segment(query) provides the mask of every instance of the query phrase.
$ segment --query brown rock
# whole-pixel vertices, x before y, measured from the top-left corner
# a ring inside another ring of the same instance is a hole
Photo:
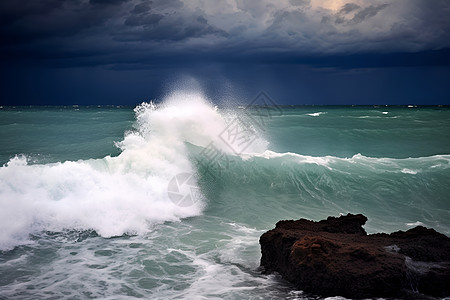
[[[281,221],[276,224],[276,228],[263,234],[260,239],[262,255],[261,265],[267,273],[276,271],[298,288],[307,292],[324,296],[343,296],[353,298],[376,297],[398,297],[419,298],[425,294],[438,297],[450,296],[450,238],[435,231],[420,226],[404,232],[400,231],[390,234],[379,234],[367,235],[362,226],[368,220],[364,215],[349,215],[336,218],[330,217],[326,220],[315,222],[304,219],[293,221]]]

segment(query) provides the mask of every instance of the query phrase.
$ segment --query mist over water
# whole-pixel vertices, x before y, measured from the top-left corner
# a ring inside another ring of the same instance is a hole
[[[365,214],[369,219],[365,229],[370,232],[405,230],[420,223],[450,235],[450,110],[445,108],[355,107],[282,107],[278,114],[262,115],[260,110],[251,108],[217,108],[200,93],[177,92],[170,95],[160,104],[144,103],[134,109],[129,108],[8,108],[0,110],[1,153],[0,184],[0,278],[0,296],[11,298],[83,298],[146,297],[161,299],[191,298],[201,295],[207,298],[308,299],[275,276],[264,276],[259,273],[259,236],[281,219],[318,219],[350,212]],[[191,174],[189,186],[177,194],[189,193],[195,187],[192,204],[183,206],[169,193],[180,174]],[[264,126],[257,122],[264,116]]]

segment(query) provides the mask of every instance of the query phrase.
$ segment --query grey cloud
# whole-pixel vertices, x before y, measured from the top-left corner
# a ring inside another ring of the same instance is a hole
[[[305,6],[310,4],[310,0],[289,0],[289,3],[294,6]]]
[[[396,30],[392,33],[399,35],[404,34],[410,35],[407,39],[413,49],[420,45],[426,44],[429,49],[441,49],[446,47],[450,47],[450,1],[444,0],[431,0],[427,1],[423,0],[411,0],[409,10],[410,8],[411,15],[407,17],[409,22],[405,21],[400,23],[394,28]],[[393,6],[395,2],[391,4]]]
[[[30,53],[37,52],[43,57],[71,57],[71,64],[75,65],[88,57],[91,64],[124,64],[128,62],[153,61],[154,55],[181,56],[202,53],[201,57],[242,60],[280,55],[306,55],[373,52],[417,51],[450,47],[450,3],[445,0],[350,0],[337,11],[316,7],[308,0],[281,0],[277,1],[223,0],[215,7],[209,2],[198,2],[196,6],[187,0],[114,0],[0,0],[0,32],[2,43],[0,47],[0,59],[8,59],[12,54],[19,58],[31,58]]]
[[[189,18],[179,17],[175,14],[173,15],[166,16],[157,23],[144,25],[143,30],[135,37],[139,40],[169,40],[178,41],[196,37],[201,37],[207,35],[227,36],[226,32],[210,25],[205,17],[201,16],[189,16]]]
[[[253,18],[260,18],[269,11],[273,9],[270,3],[265,3],[265,1],[243,0],[236,0],[236,4],[237,8],[248,13],[248,14],[252,15]]]
[[[154,13],[148,13],[150,14],[141,15],[143,14],[137,15],[133,15],[129,17],[125,20],[124,24],[128,26],[154,26],[159,23],[160,20],[164,18],[164,16],[160,14]]]
[[[363,9],[359,10],[351,20],[351,23],[359,23],[364,21],[367,19],[376,15],[390,5],[388,4],[381,4],[383,5],[374,6],[370,6]]]
[[[151,2],[146,2],[135,5],[134,8],[131,13],[140,14],[140,13],[144,13],[150,10],[151,9],[150,4],[153,2],[149,1]]]
[[[339,14],[347,14],[358,9],[360,9],[360,6],[358,4],[352,3],[345,3],[347,4],[343,5],[339,12]]]
[[[124,24],[132,30],[124,29],[114,34],[114,38],[119,41],[123,40],[132,41],[158,41],[165,40],[180,41],[192,38],[210,35],[227,36],[228,33],[209,24],[207,17],[204,12],[199,9],[193,11],[187,10],[183,10],[184,3],[179,0],[172,0],[168,1],[157,1],[145,2],[135,6],[131,13],[125,20]]]
[[[365,21],[370,18],[375,16],[390,5],[386,3],[377,6],[371,5],[367,7],[362,7],[354,3],[346,3],[333,17],[329,16],[325,18],[325,21],[334,19],[334,23],[339,25],[342,24],[349,25],[353,25],[358,24]]]
[[[415,51],[444,48],[450,46],[450,18],[444,16],[450,11],[450,3],[442,1],[429,2],[418,0],[411,1],[397,0],[386,3],[380,2],[372,4],[362,2],[345,4],[336,13],[331,10],[295,9],[281,9],[274,12],[271,25],[266,28],[262,36],[264,41],[271,40],[271,44],[274,49],[290,49],[294,53],[351,53],[379,51],[389,52],[402,51]]]
[[[180,10],[185,6],[183,1],[179,0],[153,0],[155,1],[150,1],[152,5],[153,6],[158,9],[163,10]]]
[[[347,15],[352,12],[359,10],[361,7],[358,5],[354,3],[346,3],[346,4],[342,6],[342,7],[336,15],[335,22],[335,24],[342,24],[348,22],[348,21],[346,18]]]

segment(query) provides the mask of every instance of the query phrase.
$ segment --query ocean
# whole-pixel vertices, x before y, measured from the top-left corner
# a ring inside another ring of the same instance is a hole
[[[350,213],[362,213],[369,218],[365,228],[368,233],[406,230],[417,225],[430,227],[450,236],[450,109],[445,107],[357,106],[215,106],[202,95],[194,93],[174,93],[159,103],[143,103],[135,108],[110,106],[28,107],[2,107],[0,111],[0,299],[135,299],[319,299],[293,288],[276,274],[266,275],[259,270],[260,250],[258,238],[279,220],[305,218],[313,220]]]

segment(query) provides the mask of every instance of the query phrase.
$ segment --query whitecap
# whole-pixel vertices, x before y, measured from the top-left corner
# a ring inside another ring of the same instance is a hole
[[[425,224],[419,221],[415,221],[417,222],[410,223],[406,223],[407,226],[425,226]]]
[[[401,170],[401,173],[407,174],[411,174],[414,175],[418,173],[418,171],[409,169],[407,168],[405,168]]]
[[[315,112],[317,113],[312,113],[306,114],[306,115],[314,117],[317,117],[323,114],[326,114],[326,112]]]

